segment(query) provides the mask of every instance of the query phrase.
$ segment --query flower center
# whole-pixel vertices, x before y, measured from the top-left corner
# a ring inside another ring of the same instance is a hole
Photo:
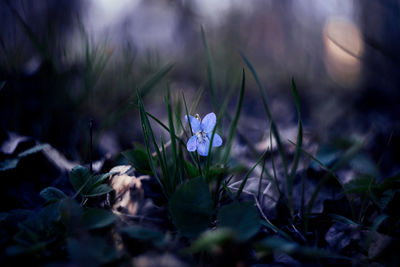
[[[199,139],[197,139],[199,143],[201,143],[205,142],[208,138],[206,133],[202,131],[200,131],[197,133],[196,134],[198,138]]]

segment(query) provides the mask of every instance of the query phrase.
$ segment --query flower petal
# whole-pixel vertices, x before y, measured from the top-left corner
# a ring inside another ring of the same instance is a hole
[[[215,126],[216,122],[216,115],[213,113],[208,113],[203,119],[201,123],[201,129],[205,132],[207,133],[212,132]]]
[[[195,151],[197,148],[197,136],[193,136],[188,140],[187,145],[187,150],[191,152]]]
[[[199,141],[197,144],[197,150],[199,154],[199,155],[203,156],[207,156],[208,154],[208,153],[210,142],[208,139],[209,138],[205,138],[203,142],[200,143]]]
[[[201,131],[201,126],[200,126],[201,124],[199,120],[194,117],[190,115],[189,114],[191,128],[192,128],[193,133],[197,133],[197,132]],[[185,114],[185,119],[187,123],[188,121],[187,116]]]
[[[212,146],[214,147],[218,147],[222,145],[223,142],[221,137],[216,133],[214,135],[213,142]],[[212,132],[208,133],[207,134],[207,138],[208,136],[209,140],[211,140],[212,134]]]

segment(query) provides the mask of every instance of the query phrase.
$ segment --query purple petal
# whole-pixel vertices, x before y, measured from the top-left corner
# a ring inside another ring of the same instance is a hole
[[[187,150],[191,152],[195,151],[197,147],[197,136],[193,136],[188,140],[187,145]]]
[[[214,147],[218,147],[222,145],[223,142],[221,137],[216,133],[214,135],[213,142],[212,146]],[[212,131],[211,133],[208,133],[207,135],[210,140],[211,140],[212,135]]]
[[[197,150],[199,154],[199,155],[203,156],[207,156],[208,154],[208,153],[210,142],[206,137],[203,142],[199,143],[198,141],[197,146]]]
[[[205,132],[207,133],[212,132],[215,126],[216,122],[216,115],[213,113],[208,113],[203,119],[201,123],[201,129]]]
[[[190,115],[189,114],[191,128],[192,128],[193,133],[197,133],[197,132],[201,131],[200,121],[194,117]],[[187,123],[188,121],[187,116],[185,114],[185,119]]]

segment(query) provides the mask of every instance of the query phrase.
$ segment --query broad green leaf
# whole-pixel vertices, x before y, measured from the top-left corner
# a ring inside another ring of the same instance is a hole
[[[82,208],[77,202],[70,198],[67,198],[60,201],[60,215],[61,221],[65,226],[69,232],[71,232],[78,228],[80,222],[83,214],[83,210]]]
[[[82,226],[83,226],[89,229],[93,229],[102,228],[110,225],[113,224],[116,219],[116,216],[112,213],[108,211],[101,209],[94,208],[90,208],[86,210],[85,211],[81,220]]]
[[[238,201],[234,201],[234,202],[221,208],[218,214],[219,227],[225,227],[233,229],[236,231],[238,239],[241,240],[247,240],[253,236],[259,231],[260,227],[260,217],[258,212],[255,206],[250,202],[245,202],[239,203]]]
[[[305,257],[310,258],[337,258],[341,259],[352,260],[352,259],[347,257],[336,254],[333,252],[315,247],[310,247],[302,246],[297,243],[289,241],[276,237],[269,237],[257,243],[256,246],[257,250],[262,251],[271,251],[269,252],[275,251],[283,253],[290,255],[296,255]]]
[[[101,184],[91,189],[85,193],[84,192],[83,196],[88,197],[94,197],[106,194],[114,190],[113,189],[113,188],[105,184]]]
[[[42,196],[45,200],[50,201],[59,200],[67,197],[62,191],[54,187],[47,187],[40,192],[40,196]]]
[[[91,174],[89,170],[86,168],[82,166],[75,166],[71,171],[69,176],[71,184],[75,190],[75,191],[84,193],[91,178]]]
[[[137,145],[135,149],[125,151],[121,153],[132,165],[135,169],[144,174],[150,174],[152,173],[147,154],[146,150],[142,147]]]
[[[89,183],[90,188],[92,188],[96,187],[102,183],[108,178],[112,175],[118,173],[116,172],[109,172],[109,173],[94,175],[92,175],[90,185]]]
[[[371,176],[367,175],[363,175],[363,176],[358,177],[351,181],[345,184],[344,185],[344,192],[347,193],[361,193],[370,192],[372,189],[376,184],[375,178]]]
[[[173,221],[177,228],[186,236],[193,237],[199,234],[209,226],[210,218],[213,213],[213,203],[211,195],[207,185],[201,176],[187,181],[180,185],[173,195],[171,196],[169,204],[169,210]]]
[[[121,229],[121,233],[126,236],[130,238],[139,240],[148,241],[152,242],[157,245],[162,245],[165,239],[165,237],[163,233],[152,229],[146,228],[139,226],[131,226]]]
[[[66,245],[66,249],[68,253],[68,258],[70,265],[75,266],[112,266],[116,265],[116,261],[119,256],[114,245],[105,238],[107,237],[93,236],[85,236],[78,239],[71,238],[67,239]]]
[[[209,230],[201,234],[197,240],[193,242],[193,243],[189,249],[190,252],[195,253],[206,251],[210,252],[223,245],[236,239],[236,233],[237,232],[232,229],[228,228],[219,228],[215,230]]]
[[[188,161],[185,161],[185,167],[186,171],[188,174],[189,178],[194,178],[200,176],[200,173],[197,167],[196,167]]]
[[[389,189],[396,189],[400,188],[400,175],[399,173],[395,174],[395,175],[385,179],[385,180],[378,185],[378,187],[379,191],[383,192]]]

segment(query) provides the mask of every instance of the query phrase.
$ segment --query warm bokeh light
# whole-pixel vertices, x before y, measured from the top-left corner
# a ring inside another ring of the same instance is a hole
[[[347,87],[355,85],[360,75],[361,66],[360,61],[363,50],[363,44],[360,31],[355,24],[349,21],[341,19],[329,19],[325,25],[323,31],[323,39],[325,47],[325,65],[328,73],[332,79],[341,85]]]

